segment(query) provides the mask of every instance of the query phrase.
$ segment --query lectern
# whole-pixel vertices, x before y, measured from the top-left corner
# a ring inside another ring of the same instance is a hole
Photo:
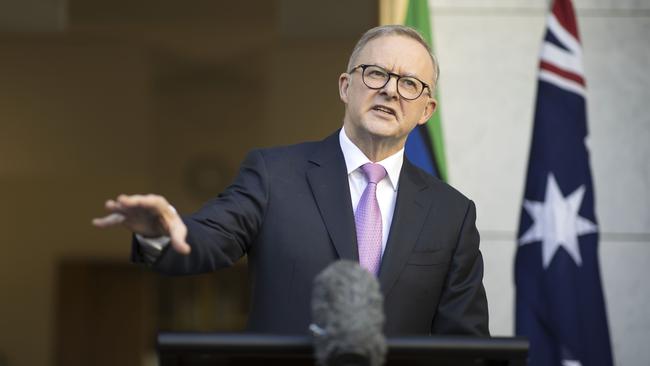
[[[241,333],[188,333],[164,332],[158,334],[157,343],[161,366],[212,366],[217,365],[240,366],[256,365],[269,366],[281,365],[286,366],[314,366],[312,339],[307,336],[295,336]],[[413,365],[450,366],[481,366],[525,366],[529,344],[526,339],[501,337],[487,338],[461,337],[432,337],[399,337],[387,339],[388,351],[385,366],[409,366]]]

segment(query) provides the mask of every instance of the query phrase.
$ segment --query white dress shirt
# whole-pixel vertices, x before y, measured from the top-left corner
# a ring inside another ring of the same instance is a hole
[[[404,148],[385,159],[376,163],[381,164],[386,170],[387,174],[377,185],[376,194],[382,217],[382,257],[385,250],[388,238],[396,201],[399,176],[403,164]],[[360,167],[370,161],[365,155],[347,136],[343,127],[339,134],[340,146],[344,157],[347,170],[352,206],[355,213],[361,196],[367,185],[367,179]],[[136,234],[143,255],[149,263],[155,262],[163,250],[170,242],[170,238],[166,236],[155,238],[147,238]]]
[[[387,174],[377,185],[376,194],[382,217],[382,257],[386,247],[395,206],[400,172],[403,164],[404,148],[385,159],[376,163],[382,165],[386,170]],[[339,141],[344,157],[346,165],[351,196],[351,201],[354,212],[356,213],[356,209],[362,195],[368,183],[365,175],[361,169],[362,165],[371,162],[367,156],[349,139],[343,127],[339,134]]]

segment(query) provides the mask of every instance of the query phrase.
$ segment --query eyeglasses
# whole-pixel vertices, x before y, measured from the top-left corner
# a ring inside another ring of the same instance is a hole
[[[391,77],[392,76],[396,77],[397,89],[398,94],[403,98],[409,100],[413,100],[419,98],[426,87],[430,91],[431,89],[429,85],[414,77],[408,76],[404,76],[390,72],[380,66],[361,64],[351,69],[348,73],[351,74],[358,68],[362,68],[362,80],[367,87],[375,90],[380,89],[387,85]]]

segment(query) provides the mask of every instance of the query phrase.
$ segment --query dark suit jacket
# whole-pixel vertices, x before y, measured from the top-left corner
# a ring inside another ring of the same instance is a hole
[[[183,219],[188,227],[188,243],[193,247],[190,256],[183,256],[167,249],[153,267],[168,274],[192,274],[212,271],[230,265],[247,253],[252,281],[252,302],[249,318],[249,329],[256,332],[306,333],[310,322],[310,303],[313,278],[330,263],[338,259],[358,260],[357,243],[346,168],[337,133],[322,141],[254,151],[247,156],[234,183],[215,199],[207,203],[196,213]],[[396,206],[387,244],[380,268],[379,279],[385,299],[386,329],[387,335],[408,334],[455,334],[488,335],[487,301],[482,283],[483,265],[475,219],[475,205],[451,187],[415,167],[405,159],[400,176]],[[139,260],[136,249],[133,258]]]

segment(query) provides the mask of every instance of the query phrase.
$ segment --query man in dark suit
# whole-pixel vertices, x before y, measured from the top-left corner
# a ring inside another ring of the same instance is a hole
[[[487,303],[482,281],[483,269],[473,203],[451,187],[415,167],[403,157],[406,138],[412,129],[428,120],[437,106],[432,94],[438,75],[437,63],[419,34],[411,29],[399,26],[385,26],[372,29],[361,38],[351,55],[347,71],[339,77],[340,98],[345,104],[343,128],[322,141],[254,151],[247,156],[234,183],[193,215],[181,218],[163,197],[152,195],[121,196],[105,203],[110,215],[94,221],[98,227],[124,225],[135,233],[132,258],[137,262],[148,262],[157,270],[174,275],[208,272],[231,265],[243,255],[248,255],[252,281],[252,305],[249,318],[249,330],[282,333],[304,333],[308,330],[312,280],[325,266],[338,259],[351,259],[378,276],[385,299],[386,334],[453,334],[488,335]]]

